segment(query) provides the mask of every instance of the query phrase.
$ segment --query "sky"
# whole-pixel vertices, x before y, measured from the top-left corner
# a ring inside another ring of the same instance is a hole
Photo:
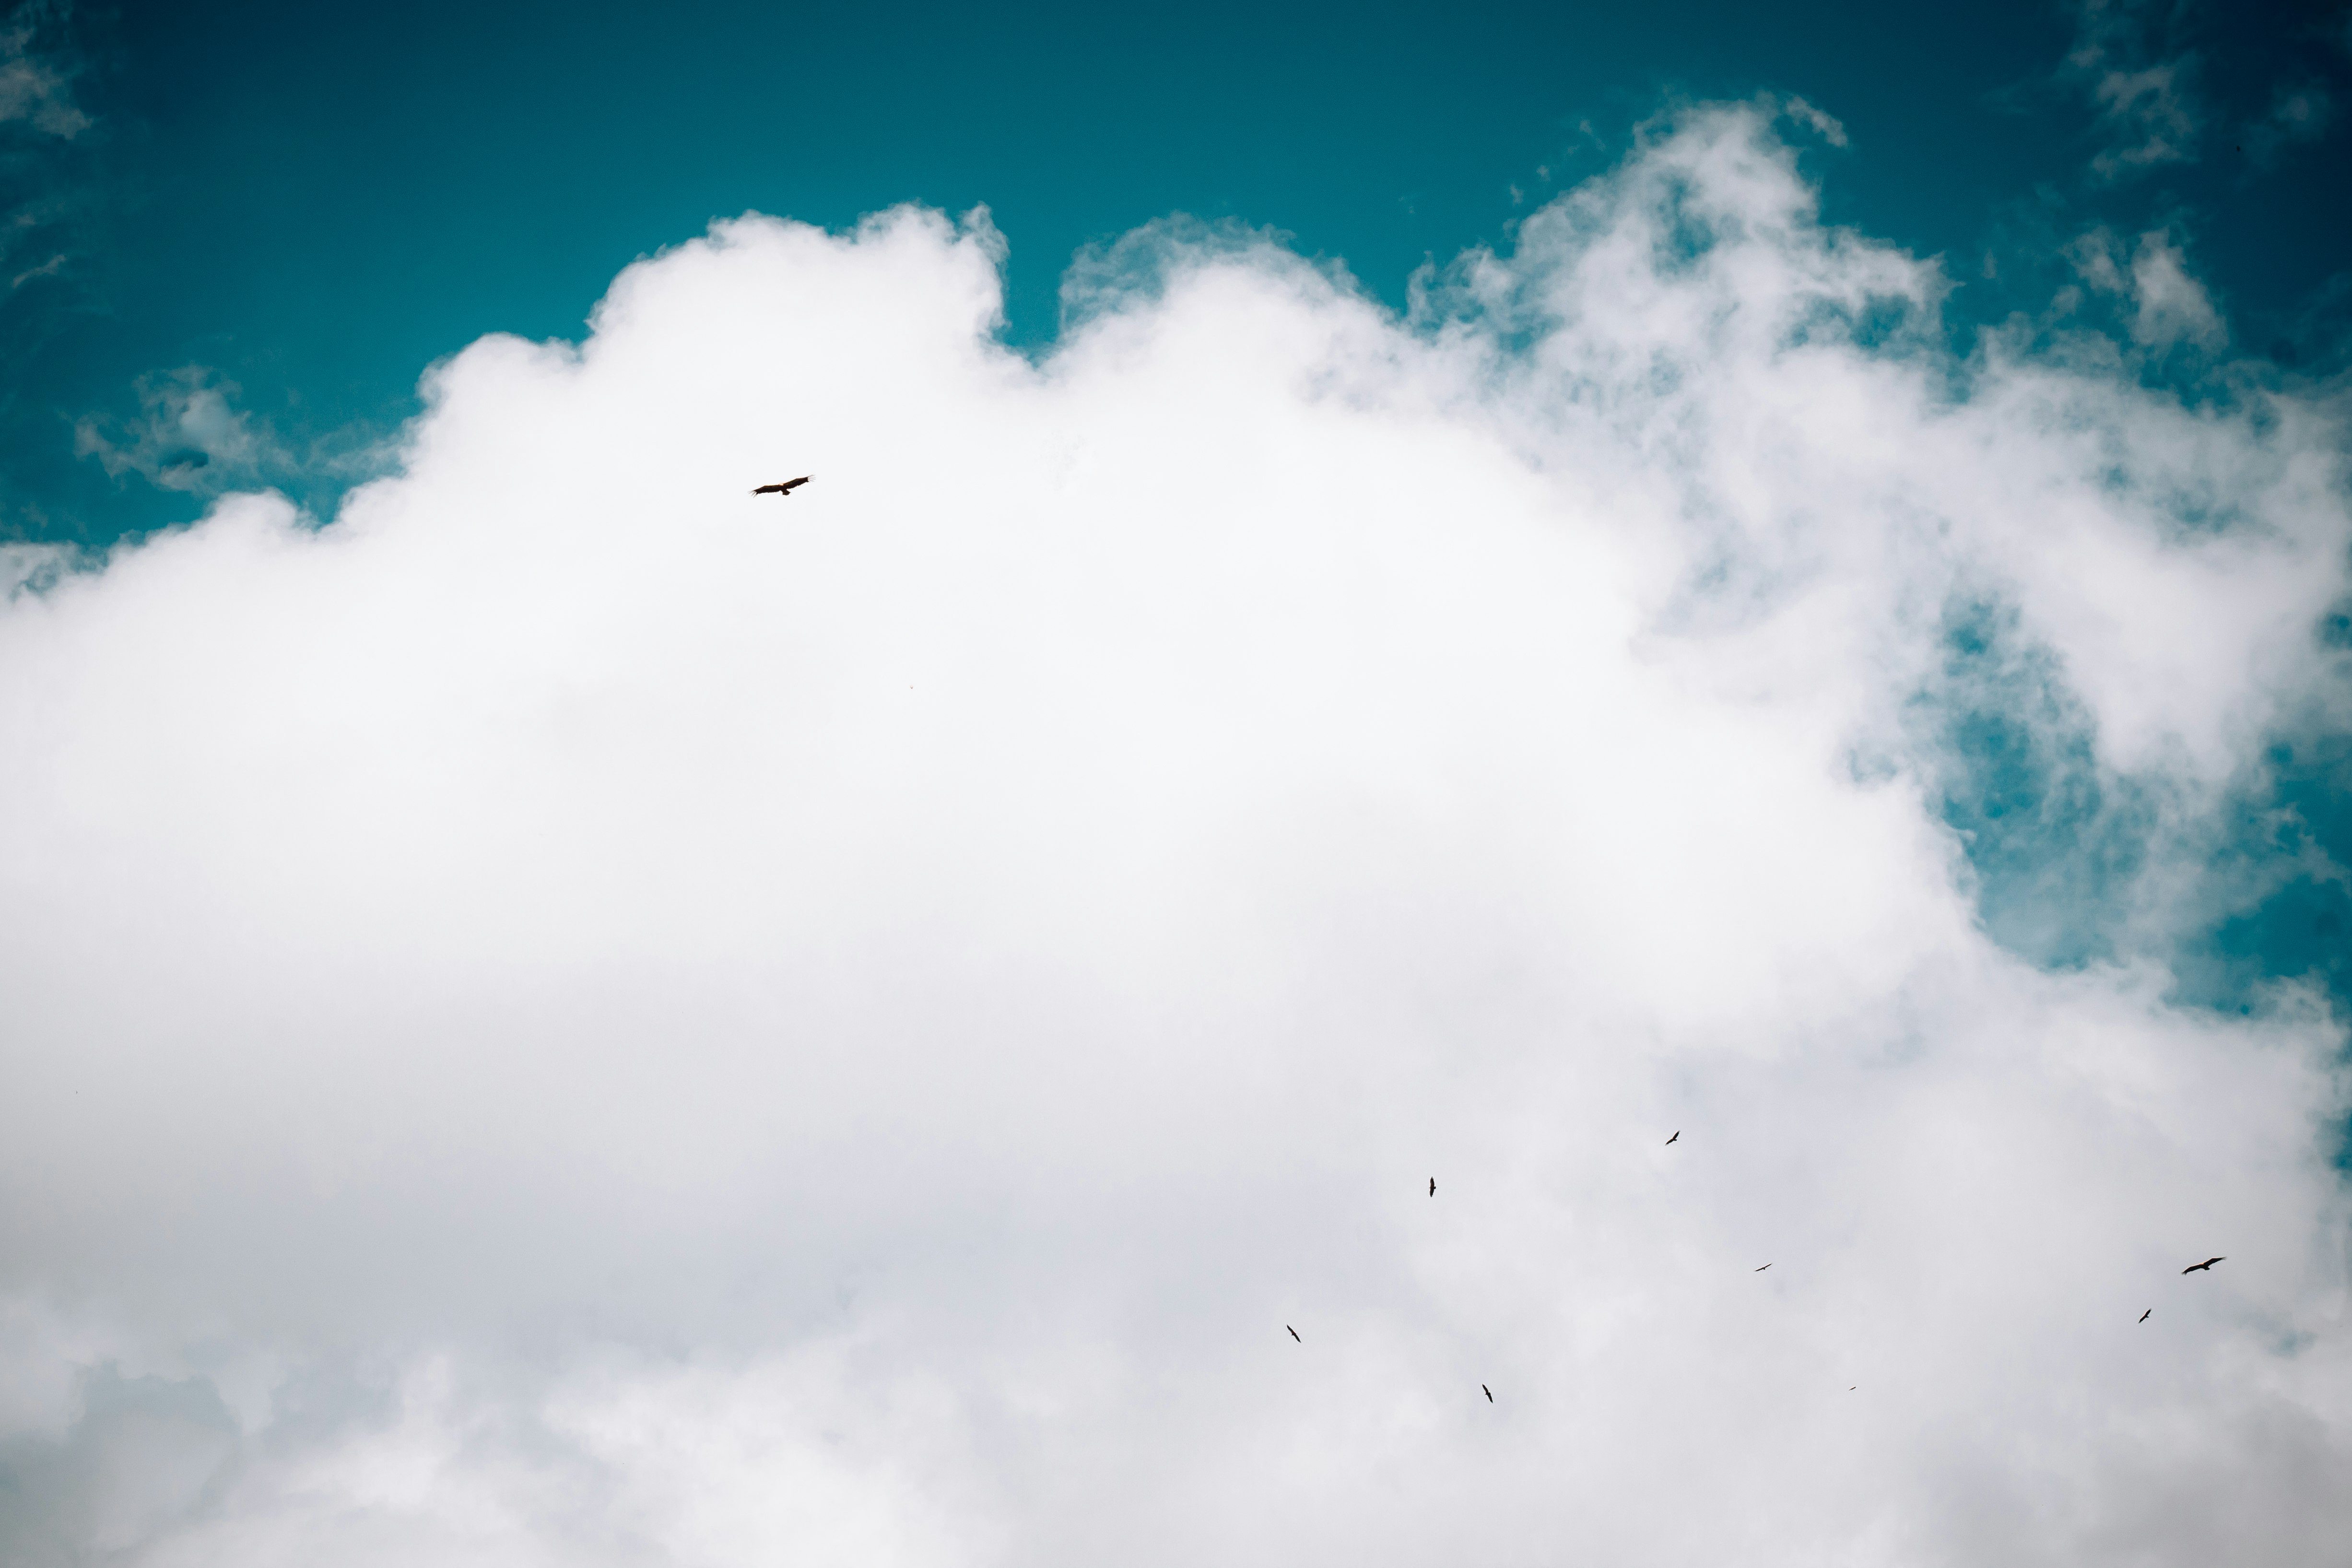
[[[1439,1563],[2325,1563],[2352,1537],[2352,567],[2345,8],[2099,5],[1904,19],[1849,7],[830,11],[18,6],[0,28],[0,1563],[34,1564]]]

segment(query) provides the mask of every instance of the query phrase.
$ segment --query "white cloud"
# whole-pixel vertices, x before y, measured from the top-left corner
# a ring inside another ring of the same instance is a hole
[[[89,115],[73,103],[69,82],[55,58],[37,50],[36,28],[21,18],[16,25],[0,29],[0,126],[22,121],[40,134],[70,141],[93,123]],[[21,10],[19,18],[36,15],[35,7]]]
[[[76,455],[96,458],[110,476],[137,473],[160,488],[205,494],[258,484],[286,468],[292,459],[270,434],[235,405],[241,389],[208,367],[192,364],[171,373],[142,376],[136,386],[142,412],[131,421],[87,415],[76,423]]]
[[[2091,160],[2092,174],[2103,181],[2117,181],[2152,167],[2195,158],[2205,114],[2196,85],[2198,63],[2193,54],[2173,48],[2169,37],[2182,12],[2168,0],[2084,0],[2075,6],[2076,36],[2062,75],[2087,85],[2105,144]]]
[[[2133,342],[2160,353],[2184,342],[2211,352],[2226,345],[2228,329],[2201,284],[2189,273],[2184,250],[2163,229],[2141,235],[2126,262],[2115,235],[2102,227],[2078,237],[2066,252],[2077,271],[2095,290],[2122,297],[2133,309],[2128,329]]]
[[[2186,270],[2182,251],[2159,232],[2143,235],[2134,255],[2132,268],[2133,291],[2138,308],[2132,330],[2137,341],[2157,346],[2187,341],[2211,350],[2226,342],[2226,330],[2204,289]]]
[[[0,1556],[140,1563],[1549,1562],[1567,1540],[1599,1562],[2320,1562],[2352,1531],[2338,1127],[2341,1032],[2305,997],[2232,1021],[2173,1007],[2153,963],[2042,973],[1987,942],[1932,798],[1951,606],[1994,602],[2095,723],[2099,760],[2198,799],[2315,680],[2311,623],[2345,585],[2341,429],[2305,404],[2190,411],[2089,352],[1943,358],[1934,267],[1822,225],[1757,110],[1711,109],[1653,130],[1625,167],[1529,216],[1517,247],[1424,279],[1409,324],[1260,237],[1153,230],[1084,276],[1071,338],[1040,366],[996,347],[998,237],[907,209],[840,237],[754,216],[628,269],[580,347],[487,338],[436,370],[401,473],[362,488],[324,530],[258,495],[0,608],[0,1464],[62,1501],[0,1517]],[[800,471],[815,481],[782,504],[748,488]]]
[[[2177,59],[2135,70],[2116,70],[2101,73],[2092,94],[2113,143],[2093,158],[2093,171],[2111,180],[2139,169],[2192,158],[2200,128],[2195,106],[2182,79],[2185,65]]]

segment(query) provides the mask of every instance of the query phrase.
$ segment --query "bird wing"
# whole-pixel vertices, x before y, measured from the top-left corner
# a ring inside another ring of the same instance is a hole
[[[810,476],[802,476],[785,482],[777,488],[787,492],[798,487],[810,482]]]
[[[1772,1265],[1769,1263],[1766,1265],[1760,1266],[1753,1271],[1760,1272],[1769,1268]]]

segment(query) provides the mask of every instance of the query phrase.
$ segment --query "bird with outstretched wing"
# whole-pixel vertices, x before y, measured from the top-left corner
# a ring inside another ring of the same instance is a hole
[[[751,493],[757,495],[774,493],[787,497],[795,489],[810,482],[810,476],[803,476],[779,483],[767,484],[755,488]]]
[[[2183,1274],[2199,1271],[2209,1271],[2214,1264],[2226,1259],[2222,1257],[2213,1257],[2201,1263],[2190,1266],[2183,1270]]]

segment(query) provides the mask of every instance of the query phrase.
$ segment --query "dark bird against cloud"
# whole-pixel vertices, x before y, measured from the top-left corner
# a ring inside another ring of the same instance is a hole
[[[2183,1270],[2183,1274],[2203,1270],[2208,1272],[2213,1265],[2225,1259],[2221,1257],[2213,1257],[2199,1264],[2190,1266]]]
[[[1490,1389],[1483,1384],[1481,1384],[1482,1391],[1488,1399],[1490,1404],[1495,1403]]]
[[[796,488],[810,482],[810,476],[802,476],[783,482],[764,485],[755,488],[751,493],[755,495],[772,493],[787,496]]]
[[[1429,1181],[1429,1195],[1433,1196],[1435,1190],[1435,1184],[1433,1175]]]
[[[1679,1140],[1679,1129],[1677,1131],[1666,1141],[1666,1145],[1670,1146]]]
[[[1303,1343],[1303,1342],[1297,1334],[1295,1329],[1286,1324],[1286,1328],[1295,1341]]]
[[[1760,1272],[1769,1268],[1772,1265],[1769,1263],[1767,1265],[1761,1266],[1751,1271]]]
[[[2141,1318],[2137,1321],[2144,1323],[2152,1313],[2152,1308],[2143,1312]]]

